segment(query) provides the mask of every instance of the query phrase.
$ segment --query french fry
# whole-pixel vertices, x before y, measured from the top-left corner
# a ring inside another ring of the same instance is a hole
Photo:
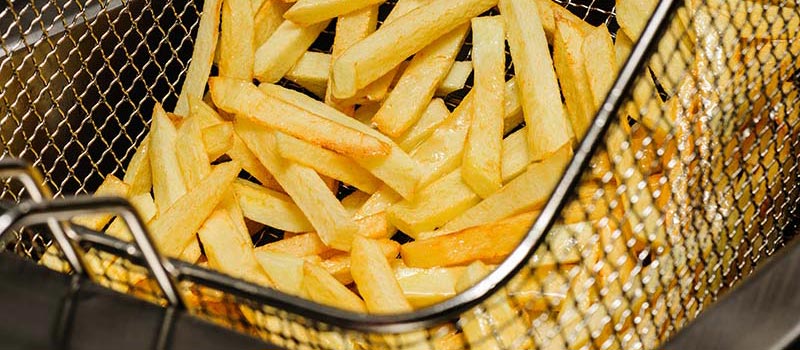
[[[320,255],[330,251],[331,250],[319,237],[316,233],[310,232],[312,233],[305,233],[264,245],[256,248],[256,252],[260,252],[267,251],[288,254],[297,257],[303,257]]]
[[[237,193],[233,190],[229,190],[223,197],[217,209],[225,210],[228,214],[239,232],[245,241],[253,242],[246,222],[244,216],[243,210],[239,204],[239,199]]]
[[[238,232],[235,224],[226,211],[216,209],[206,220],[198,231],[198,235],[203,244],[210,267],[234,277],[240,278],[264,286],[273,286],[272,281],[257,260],[250,241],[245,241]]]
[[[300,93],[273,84],[263,84],[258,88],[266,94],[298,108],[302,108],[306,112],[322,118],[360,133],[361,137],[358,141],[362,143],[369,139],[373,139],[389,149],[388,154],[367,154],[363,156],[351,156],[354,161],[390,187],[405,197],[411,197],[416,190],[421,174],[418,164],[389,138],[377,131],[345,115],[331,107]],[[336,149],[332,149],[338,153],[347,154]]]
[[[486,300],[487,312],[469,312],[463,316],[461,321],[464,334],[472,349],[497,349],[506,348],[525,349],[531,346],[531,340],[526,336],[527,327],[517,315],[517,313],[511,305],[505,289],[501,289]],[[490,272],[484,264],[478,261],[469,265],[456,284],[457,291],[463,291],[477,283]],[[492,329],[498,329],[497,334]],[[504,325],[499,328],[495,325]]]
[[[642,15],[645,14],[652,14],[655,9],[658,2],[657,0],[622,0],[616,4],[617,8],[617,19],[621,29],[624,31],[627,36],[635,41],[637,40],[644,29],[649,19],[649,15]]]
[[[312,300],[321,304],[337,307],[347,310],[357,312],[366,312],[367,310],[363,301],[351,291],[323,269],[310,263],[305,263],[303,271],[303,288],[306,295]]]
[[[321,262],[320,265],[340,282],[343,284],[347,285],[353,282],[352,276],[350,272],[351,263],[350,254],[337,254]],[[398,243],[388,239],[375,240],[379,246],[385,257],[390,260],[396,258],[399,253],[399,245]]]
[[[336,25],[336,33],[331,50],[333,60],[336,60],[346,49],[375,31],[377,27],[378,5],[372,5],[340,16],[337,20]],[[334,98],[332,94],[332,88],[333,80],[329,79],[325,98],[325,102],[346,114],[351,115],[354,109],[354,105],[365,100],[366,91],[369,87],[365,88],[355,96],[351,98],[342,100]],[[378,81],[373,84],[383,83]],[[331,74],[332,70],[328,72]]]
[[[254,9],[254,47],[259,47],[273,34],[284,20],[283,15],[292,5],[280,0],[263,0],[262,4],[256,9]]]
[[[211,169],[209,158],[204,147],[202,135],[198,121],[193,116],[185,120],[180,127],[177,132],[175,143],[175,148],[178,162],[184,182],[189,189],[195,186],[210,173]]]
[[[466,82],[473,70],[473,65],[471,61],[455,61],[451,67],[448,73],[442,81],[435,93],[435,96],[445,96],[453,92],[461,89],[465,87]]]
[[[274,132],[248,119],[237,117],[234,126],[236,131],[258,158],[270,171],[276,179],[303,212],[322,239],[327,245],[340,250],[348,251],[354,235],[358,228],[346,211],[314,170],[281,158],[278,154]]]
[[[278,81],[293,67],[328,24],[327,21],[322,22],[305,27],[300,26],[292,21],[285,20],[265,42],[255,50],[254,75],[259,81],[269,83],[274,83]]]
[[[382,183],[376,178],[356,162],[351,159],[307,142],[278,132],[276,135],[278,145],[278,149],[282,157],[314,169],[321,174],[336,179],[353,186],[367,193],[374,193]]]
[[[501,168],[501,176],[503,183],[506,183],[524,172],[526,168],[531,162],[528,152],[527,135],[527,131],[522,128],[507,136],[503,141],[502,145]]]
[[[215,54],[219,32],[220,15],[222,0],[212,0],[203,3],[203,8],[196,36],[191,60],[175,109],[175,113],[182,116],[187,116],[189,112],[189,98],[202,98],[211,69]]]
[[[473,100],[473,115],[466,141],[462,166],[462,176],[465,183],[484,199],[502,187],[501,164],[504,116],[505,36],[504,21],[498,16],[492,17],[480,17],[472,19],[473,45],[473,63],[475,72],[474,85],[475,94],[481,97]]]
[[[352,214],[354,214],[363,206],[366,201],[370,198],[371,194],[358,190],[344,197],[341,201],[342,204],[345,209]]]
[[[623,31],[618,31],[614,44],[616,63],[616,68],[615,72],[619,72],[624,64],[626,63],[631,52],[634,44],[633,40],[626,35]]]
[[[331,55],[323,53],[308,51],[297,62],[286,75],[286,79],[294,82],[313,93],[318,97],[325,97],[328,81],[328,77],[330,69]]]
[[[270,278],[276,289],[285,293],[298,296],[305,297],[302,284],[304,274],[303,267],[306,261],[301,258],[283,253],[267,251],[257,251],[254,255],[260,266]]]
[[[249,82],[224,78],[214,77],[209,82],[211,91],[215,102],[218,106],[230,112],[251,117],[263,125],[327,148],[335,150],[346,155],[361,156],[386,154],[388,150],[388,145],[380,140],[313,114],[308,113],[282,101],[265,94]],[[283,116],[292,116],[288,118]]]
[[[515,72],[520,90],[521,103],[529,134],[530,155],[533,161],[544,159],[570,143],[573,135],[570,125],[560,100],[560,93],[540,17],[539,17],[536,3],[525,0],[501,0],[498,5],[501,13],[506,21],[506,26],[511,55],[515,63]]]
[[[338,98],[348,98],[354,96],[358,90],[384,75],[408,57],[417,52],[432,42],[442,33],[448,33],[475,16],[496,5],[497,0],[460,0],[456,1],[434,1],[419,7],[394,21],[384,25],[373,34],[349,48],[333,65],[333,95]]]
[[[148,134],[139,145],[130,161],[123,177],[123,181],[130,186],[130,193],[133,195],[143,193],[149,193],[151,189],[152,185],[151,166],[149,156],[149,144],[150,136]]]
[[[415,308],[419,308],[431,305],[449,298],[456,294],[455,285],[465,269],[464,267],[437,267],[424,269],[411,267],[399,266],[394,266],[394,272],[395,276],[405,296],[411,305]]]
[[[254,17],[250,1],[244,0],[225,0],[222,5],[221,27],[219,44],[220,56],[217,64],[220,76],[251,81],[253,77],[254,51]]]
[[[195,117],[198,121],[201,128],[206,128],[214,126],[224,122],[224,120],[215,109],[199,98],[195,97],[189,97],[189,110],[190,116]]]
[[[220,164],[214,167],[209,175],[196,186],[160,213],[158,217],[151,221],[148,226],[158,248],[161,253],[167,256],[176,257],[195,238],[195,234],[221,200],[227,189],[241,169],[240,165],[236,161]]]
[[[571,148],[567,145],[557,153],[542,161],[529,165],[525,172],[506,184],[497,192],[466,211],[443,226],[441,230],[447,232],[459,230],[473,226],[483,224],[504,218],[525,211],[536,210],[542,207],[561,178],[563,172],[572,157]]]
[[[154,198],[159,211],[164,211],[179,198],[186,193],[186,187],[175,151],[177,131],[174,126],[167,116],[161,105],[157,103],[154,108],[152,126],[149,145],[150,148],[148,153],[151,166]]]
[[[308,221],[300,209],[294,203],[288,195],[271,190],[243,179],[236,179],[233,184],[233,189],[244,216],[249,219],[278,229],[293,232],[307,232],[313,230],[313,226]]]
[[[202,140],[206,154],[209,160],[213,161],[225,154],[233,147],[234,141],[234,135],[232,123],[226,122],[202,129]]]
[[[258,180],[263,185],[268,188],[276,191],[283,192],[283,190],[280,185],[264,166],[260,162],[256,157],[249,149],[237,134],[234,131],[233,138],[233,143],[227,154],[231,159],[240,162],[244,170]]]
[[[534,219],[539,215],[535,212],[528,212],[495,222],[462,230],[433,238],[406,243],[401,246],[401,255],[404,262],[407,266],[425,268],[440,266],[464,265],[479,260],[489,263],[499,263],[504,259],[514,250],[521,239],[527,234]]]
[[[127,198],[131,193],[131,187],[123,181],[113,175],[108,175],[97,189],[93,195],[96,196],[110,196]],[[72,220],[73,223],[90,229],[96,231],[100,231],[113,218],[113,214],[99,214],[101,215],[81,216],[77,217]]]
[[[152,219],[157,213],[157,209],[153,200],[149,193],[142,193],[130,197],[129,201],[143,220],[146,222]],[[105,233],[107,234],[124,241],[131,241],[132,239],[126,225],[123,220],[115,218],[111,223]]]
[[[410,151],[421,142],[429,137],[434,132],[437,127],[443,123],[450,113],[442,99],[438,98],[433,98],[428,104],[420,119],[400,137],[395,139],[398,145],[405,151]]]
[[[397,313],[411,311],[412,307],[405,297],[392,271],[390,266],[379,245],[373,241],[362,237],[356,237],[353,241],[353,247],[351,253],[351,274],[365,303],[368,313]]]
[[[557,30],[556,19],[558,17],[574,26],[584,28],[590,27],[585,21],[575,15],[563,6],[562,5],[551,0],[535,0],[535,2],[542,25],[548,42],[552,44]]]
[[[589,86],[589,75],[585,62],[595,60],[597,54],[593,53],[588,57],[584,57],[583,45],[588,42],[582,29],[564,20],[557,14],[556,19],[556,31],[554,37],[553,59],[555,68],[565,100],[569,119],[577,140],[581,140],[588,129],[595,112],[594,101],[591,90],[586,86]]]
[[[328,20],[338,16],[344,15],[363,8],[379,4],[386,0],[300,0],[283,15],[286,19],[294,22],[302,26],[306,26]]]
[[[469,27],[466,23],[455,29],[434,41],[416,54],[396,85],[390,93],[372,120],[379,130],[392,137],[399,137],[420,118],[435,91],[450,69],[463,43]]]
[[[380,108],[380,103],[365,103],[367,104],[362,104],[359,108],[354,111],[353,118],[357,120],[363,124],[370,126],[371,124],[371,120],[374,115]]]
[[[584,64],[588,78],[588,83],[594,103],[594,108],[592,114],[600,109],[613,84],[616,77],[616,54],[613,42],[607,27],[603,24],[588,31],[582,48],[583,52]]]

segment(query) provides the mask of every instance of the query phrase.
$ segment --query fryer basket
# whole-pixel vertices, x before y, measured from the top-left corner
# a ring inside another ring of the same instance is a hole
[[[67,229],[74,250],[118,256],[109,264],[87,264],[87,274],[101,284],[157,303],[184,306],[193,314],[290,349],[626,349],[657,348],[784,245],[798,209],[798,113],[800,12],[794,1],[666,0],[659,3],[598,115],[553,194],[520,247],[479,284],[442,303],[404,315],[359,315],[323,306],[172,259],[147,259],[150,242],[126,243],[98,233]],[[4,248],[35,261],[65,261],[63,252],[47,249],[52,237],[43,226],[19,228],[9,224],[43,211],[77,208],[70,216],[115,207],[113,201],[60,198],[94,191],[107,173],[120,176],[145,134],[154,102],[162,102],[168,111],[174,106],[188,65],[202,5],[198,2],[134,0],[8,0],[0,10],[0,138],[3,158],[22,158],[43,171],[45,187],[53,188],[56,201],[25,204],[0,216]],[[594,25],[605,23],[613,34],[618,30],[613,2],[598,0],[566,0],[559,3]],[[0,194],[1,200],[20,201],[25,197],[22,187],[8,181]],[[570,263],[544,264],[542,260],[564,248],[558,237],[566,239]],[[312,50],[330,50],[333,24],[312,44]],[[266,229],[252,237],[257,246],[280,238],[281,234]],[[445,100],[452,110],[462,99],[467,89],[449,94]],[[127,282],[131,274],[152,276],[134,285]],[[383,19],[395,1],[389,1],[380,8]],[[485,330],[479,338],[469,331],[477,324]],[[468,40],[458,59],[469,59]],[[172,297],[171,284],[183,297]],[[590,222],[589,234],[580,222]],[[284,80],[282,85],[303,89]]]

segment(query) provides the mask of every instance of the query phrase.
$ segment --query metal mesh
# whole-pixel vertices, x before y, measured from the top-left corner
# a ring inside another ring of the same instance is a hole
[[[595,146],[590,164],[584,167],[578,186],[554,201],[561,204],[552,229],[536,252],[507,285],[470,310],[452,316],[449,322],[400,334],[371,333],[329,320],[303,317],[290,307],[278,307],[216,287],[182,281],[192,313],[289,348],[304,349],[522,349],[652,349],[668,339],[784,244],[783,230],[797,217],[798,135],[798,11],[793,4],[711,0],[680,2],[654,43],[651,54],[622,93],[617,109]],[[107,173],[120,176],[142,138],[154,103],[161,100],[169,111],[174,105],[191,52],[200,3],[173,1],[29,1],[7,2],[0,12],[0,84],[0,135],[4,157],[23,157],[45,172],[47,184],[59,195],[92,192]],[[138,268],[121,258],[100,263],[92,267],[104,285],[151,299],[159,293],[149,280],[122,275]],[[601,0],[571,0],[559,3],[592,24],[606,23],[613,34],[617,29],[613,3]],[[25,232],[12,243],[15,252],[39,260],[49,239]],[[329,50],[333,25],[312,46],[317,51]],[[266,230],[253,237],[258,245],[280,238],[280,234]],[[451,108],[458,104],[465,91],[454,92],[446,99]],[[20,191],[6,186],[0,198],[17,199]],[[458,59],[469,59],[469,43]],[[391,0],[381,8],[382,17],[392,5]]]

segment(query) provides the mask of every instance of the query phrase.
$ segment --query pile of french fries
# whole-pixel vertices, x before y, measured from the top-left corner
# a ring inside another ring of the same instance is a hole
[[[127,197],[142,214],[161,254],[208,267],[260,285],[350,311],[381,314],[406,312],[440,302],[472,286],[512,252],[537,216],[594,117],[657,1],[651,0],[618,0],[617,15],[621,29],[614,40],[605,26],[592,26],[550,0],[398,0],[380,26],[377,11],[383,0],[209,0],[204,3],[193,54],[176,107],[171,114],[156,104],[149,133],[138,147],[122,180],[109,175],[96,194]],[[609,130],[608,149],[597,153],[574,201],[567,203],[562,218],[533,259],[537,276],[521,276],[492,300],[489,315],[464,314],[459,337],[442,337],[436,348],[461,348],[464,341],[483,350],[514,344],[513,348],[531,347],[526,332],[535,325],[537,340],[575,349],[608,336],[614,323],[623,325],[614,332],[637,332],[645,344],[656,344],[658,318],[644,317],[636,326],[623,320],[630,315],[595,307],[600,304],[627,303],[613,310],[641,311],[647,293],[634,297],[621,290],[623,282],[659,295],[657,267],[634,272],[638,253],[655,246],[665,248],[673,230],[654,209],[677,215],[666,194],[681,189],[681,147],[675,144],[692,140],[666,137],[688,113],[682,102],[698,89],[685,75],[687,63],[652,61],[658,80],[673,96],[662,109],[653,80],[638,85],[626,114],[640,123],[617,122]],[[113,266],[113,256],[87,254],[87,261],[107,271],[122,290],[146,278]],[[77,223],[127,240],[125,229],[111,216],[79,218]],[[335,20],[335,35],[330,53],[308,51],[319,35]],[[284,232],[283,239],[254,248],[251,235],[266,227]],[[457,107],[450,111],[441,97],[464,88],[470,75],[474,85]],[[627,185],[625,195],[639,200],[611,208],[618,185]],[[455,60],[471,34],[471,61]],[[561,329],[581,323],[586,330],[566,339]],[[599,260],[605,262],[599,280],[593,287],[590,276]],[[695,47],[677,34],[671,44],[694,52]],[[486,317],[504,326],[493,336]],[[393,239],[400,231],[412,240],[402,244]],[[506,68],[513,61],[515,75],[507,81]],[[409,333],[407,340],[424,339],[424,334]],[[353,191],[339,199],[342,184]],[[286,89],[284,81],[290,81],[303,89]],[[547,310],[558,310],[544,318],[535,316]],[[632,232],[621,225],[644,227]],[[243,313],[257,323],[252,310]]]

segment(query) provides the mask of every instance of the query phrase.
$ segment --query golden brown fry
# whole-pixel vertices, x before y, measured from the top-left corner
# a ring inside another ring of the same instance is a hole
[[[645,27],[658,2],[657,0],[620,0],[616,5],[617,19],[621,30],[630,38],[636,41]]]
[[[347,14],[366,7],[379,4],[386,0],[300,0],[283,15],[286,19],[305,26],[331,19],[335,17]]]
[[[256,252],[269,251],[278,252],[291,255],[297,257],[304,257],[324,254],[325,253],[331,250],[319,237],[316,233],[312,232],[310,233],[305,233],[264,245],[256,248]]]
[[[296,63],[308,49],[327,25],[327,21],[318,23],[307,27],[302,27],[291,21],[285,20],[275,31],[255,52],[254,74],[259,81],[269,83],[274,83],[280,80]]]
[[[224,0],[222,7],[221,28],[219,45],[220,55],[218,65],[220,76],[250,81],[253,77],[254,51],[254,17],[250,2],[246,0]]]
[[[226,122],[202,129],[202,140],[206,154],[209,160],[213,161],[225,154],[233,147],[234,141],[234,135],[232,123]]]
[[[219,32],[220,15],[222,0],[211,0],[203,3],[202,13],[196,36],[191,60],[175,109],[175,113],[182,116],[187,116],[189,112],[189,99],[194,98],[201,99],[204,92],[215,54]]]
[[[254,21],[254,47],[259,47],[274,33],[283,21],[283,14],[292,6],[280,0],[263,0],[263,2],[259,8],[255,10]]]
[[[125,183],[114,175],[108,175],[92,196],[109,196],[126,198],[133,193],[131,193],[131,186]],[[112,219],[113,215],[111,214],[99,214],[101,215],[84,216],[80,216],[73,219],[73,223],[99,232]]]
[[[308,221],[302,212],[294,203],[288,195],[271,190],[243,179],[236,179],[233,185],[233,189],[244,216],[249,219],[281,230],[285,230],[291,232],[307,232],[313,230],[312,226]]]
[[[538,214],[529,212],[521,214],[499,221],[466,229],[434,238],[410,242],[401,246],[401,255],[405,264],[411,267],[419,267],[426,268],[440,266],[464,265],[479,260],[489,263],[496,263],[501,261],[514,250],[519,242],[528,232],[531,225]]]
[[[132,195],[150,192],[152,185],[151,166],[149,158],[149,142],[150,138],[149,133],[143,140],[137,148],[126,170],[122,181],[130,186],[130,191]]]

